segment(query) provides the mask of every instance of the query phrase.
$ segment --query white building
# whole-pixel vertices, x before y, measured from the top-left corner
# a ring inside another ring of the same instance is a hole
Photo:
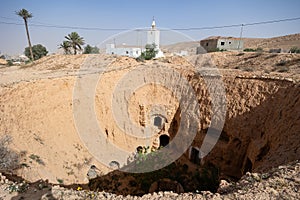
[[[160,39],[160,32],[157,28],[156,30],[156,24],[154,19],[153,19],[151,27],[151,30],[147,31],[147,44],[155,44],[157,49],[159,49]]]
[[[160,31],[156,28],[156,24],[154,18],[152,22],[151,28],[148,32],[147,30],[147,44],[151,44],[150,45],[154,44],[158,53],[157,53],[155,58],[164,57],[164,55],[162,51],[160,49]]]
[[[135,47],[120,47],[116,48],[114,44],[107,44],[106,47],[106,53],[109,54],[116,55],[127,56],[135,58],[139,57],[141,54],[141,48]]]
[[[113,44],[107,44],[106,47],[106,53],[109,54],[125,56],[133,57],[136,58],[140,56],[143,51],[145,51],[145,49],[142,50],[141,48],[137,47],[117,47]],[[151,29],[147,31],[147,44],[151,45],[154,44],[155,44],[156,50],[159,52],[156,54],[156,58],[163,57],[164,57],[163,53],[160,49],[159,47],[160,45],[160,31],[156,28],[156,24],[154,19],[153,19],[151,27]]]

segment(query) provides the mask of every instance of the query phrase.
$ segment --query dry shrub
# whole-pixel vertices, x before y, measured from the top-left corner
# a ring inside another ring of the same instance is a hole
[[[0,138],[0,170],[11,170],[15,169],[19,167],[19,155],[15,152],[10,149],[9,149],[8,145],[10,144],[12,140],[10,136],[9,135],[5,135]]]

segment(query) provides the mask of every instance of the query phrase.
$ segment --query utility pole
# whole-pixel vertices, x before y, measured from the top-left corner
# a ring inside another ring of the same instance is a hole
[[[115,37],[114,40],[113,38],[115,48],[117,48],[116,43]]]
[[[240,38],[239,40],[238,47],[238,51],[240,51],[240,48],[242,37],[244,24],[241,24]]]

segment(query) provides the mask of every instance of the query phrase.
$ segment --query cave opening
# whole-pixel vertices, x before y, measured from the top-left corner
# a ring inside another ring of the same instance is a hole
[[[191,162],[193,162],[195,164],[200,164],[200,153],[199,149],[192,147],[191,146],[190,157]]]
[[[246,162],[244,168],[244,173],[248,172],[252,172],[252,164],[251,160],[247,157]]]
[[[167,135],[161,135],[159,138],[159,143],[160,141],[159,145],[160,143],[160,147],[164,147],[168,145],[170,140],[170,137]]]

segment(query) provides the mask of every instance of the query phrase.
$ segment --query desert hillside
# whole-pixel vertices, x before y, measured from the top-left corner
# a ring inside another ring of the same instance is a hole
[[[300,33],[296,34],[294,34],[283,36],[276,37],[270,38],[244,38],[244,48],[252,48],[275,49],[279,49],[279,48],[286,51],[290,50],[291,47],[300,47]]]
[[[265,49],[263,50],[267,51],[271,49],[281,49],[283,53],[284,52],[288,52],[292,47],[300,47],[300,33],[296,34],[293,34],[284,36],[280,36],[271,38],[243,38],[244,42],[244,49],[249,48],[253,49],[260,48]],[[194,41],[192,42],[183,42],[165,46],[162,48],[167,52],[180,53],[181,50],[188,51],[189,55],[195,55],[196,53],[196,48],[201,45],[199,41]]]

